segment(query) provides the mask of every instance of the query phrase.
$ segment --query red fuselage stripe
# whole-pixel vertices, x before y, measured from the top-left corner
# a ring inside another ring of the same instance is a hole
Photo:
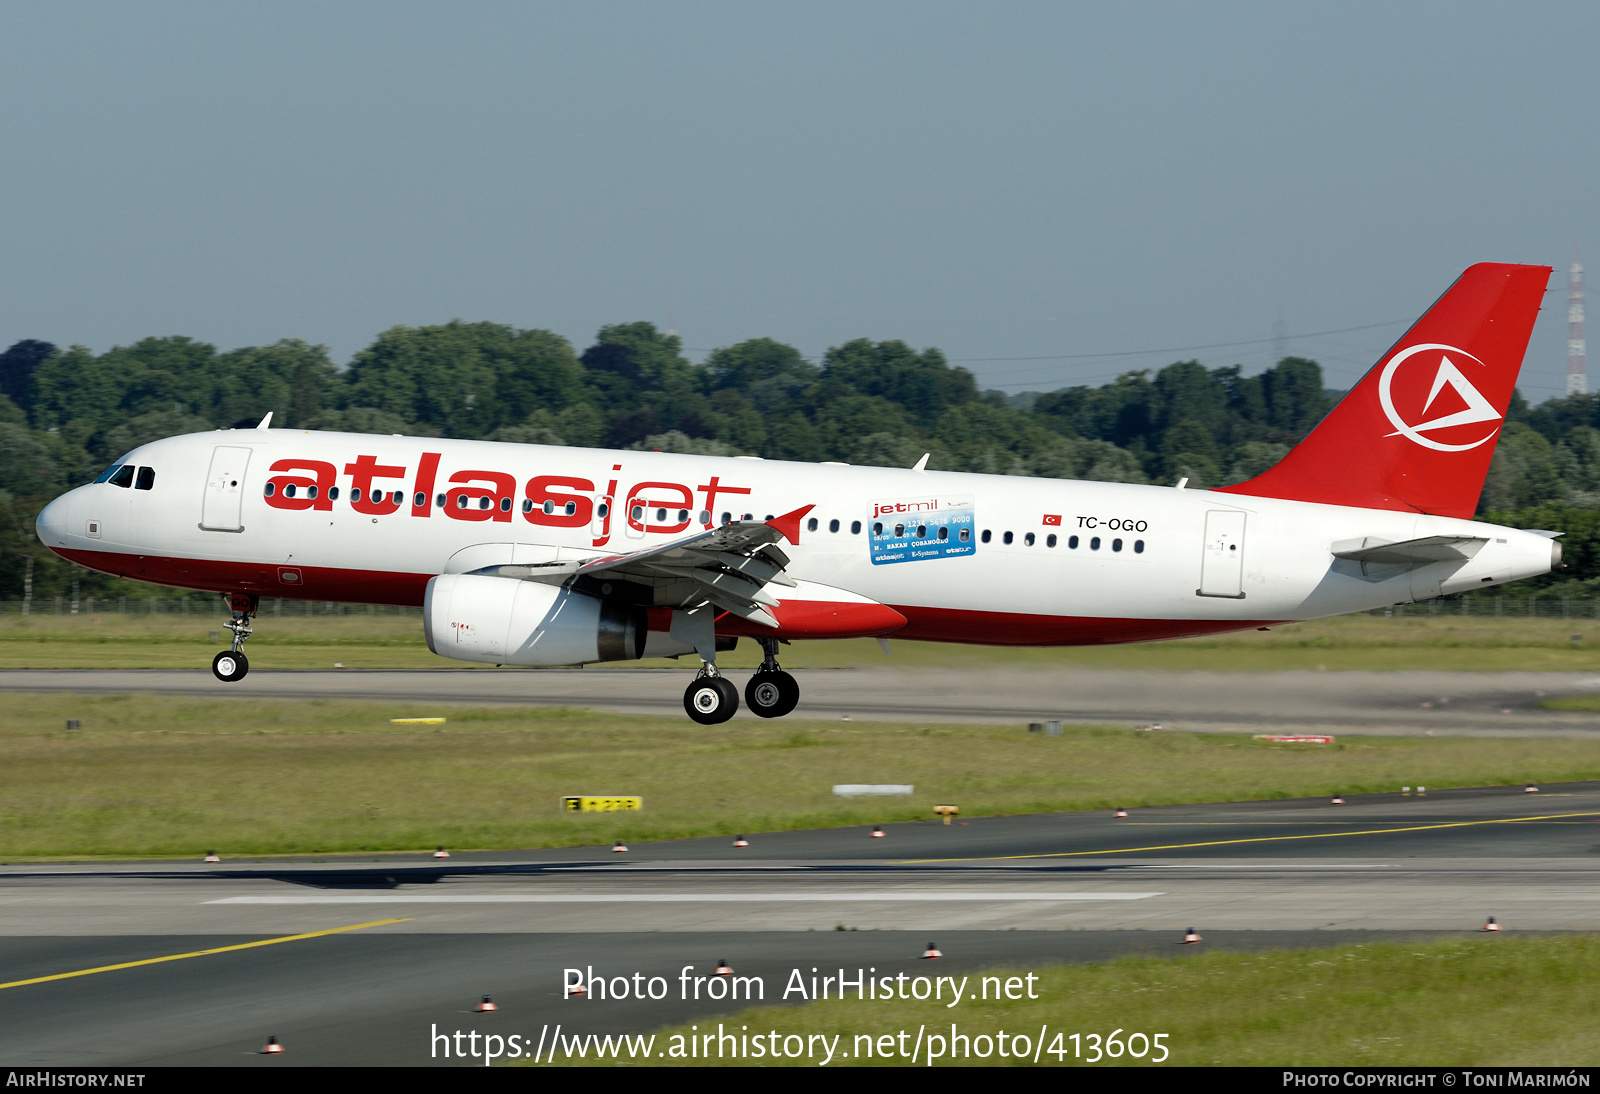
[[[802,625],[792,635],[725,616],[718,626],[719,632],[778,638],[808,638],[874,635],[929,641],[1019,646],[1067,646],[1112,644],[1206,635],[1277,624],[1282,620],[1225,620],[1106,618],[1041,615],[903,605],[887,605],[906,621],[900,628],[887,611],[864,627],[830,631],[820,625]],[[57,553],[90,569],[147,582],[219,593],[245,592],[268,597],[414,606],[421,606],[427,582],[435,575],[154,556],[62,548]],[[848,616],[868,606],[853,604],[827,605],[796,602],[808,622],[830,607]]]

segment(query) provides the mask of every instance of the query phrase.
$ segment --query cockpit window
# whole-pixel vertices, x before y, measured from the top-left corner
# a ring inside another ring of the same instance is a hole
[[[145,466],[138,469],[134,489],[147,491],[153,489],[155,478],[155,470],[151,467]]]
[[[115,474],[123,468],[126,464],[127,456],[125,456],[109,467],[94,480],[94,483],[104,483],[110,481]]]
[[[131,464],[125,464],[116,470],[107,481],[111,484],[123,488],[128,488],[132,486],[136,470],[135,466]]]

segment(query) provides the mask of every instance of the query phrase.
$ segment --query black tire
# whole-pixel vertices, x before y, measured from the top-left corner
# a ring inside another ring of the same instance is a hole
[[[701,677],[692,682],[685,691],[684,700],[685,709],[691,719],[702,725],[713,725],[728,721],[737,710],[739,701],[738,688],[723,677]]]
[[[248,672],[248,660],[242,652],[222,651],[213,658],[212,670],[217,679],[224,682],[235,682],[243,678]]]
[[[774,672],[758,672],[748,681],[744,692],[746,704],[752,713],[764,718],[775,718],[784,716],[792,712],[798,704],[800,691],[798,683],[791,674],[781,670]]]

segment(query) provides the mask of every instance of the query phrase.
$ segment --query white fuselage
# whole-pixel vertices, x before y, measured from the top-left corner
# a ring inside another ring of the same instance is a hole
[[[109,573],[184,587],[267,596],[419,604],[427,578],[500,564],[604,557],[657,546],[747,514],[760,521],[809,506],[796,542],[784,544],[790,576],[892,607],[908,620],[900,637],[1024,645],[1088,644],[1188,635],[1333,615],[1493,585],[1550,571],[1553,545],[1544,535],[1458,519],[1153,486],[468,441],[279,430],[229,430],[171,438],[139,447],[124,462],[154,471],[149,490],[103,482],[76,488],[49,505],[37,520],[40,539],[63,556]],[[1485,541],[1471,558],[1386,569],[1339,561],[1332,552],[1351,541],[1400,542],[1431,536],[1474,536]]]

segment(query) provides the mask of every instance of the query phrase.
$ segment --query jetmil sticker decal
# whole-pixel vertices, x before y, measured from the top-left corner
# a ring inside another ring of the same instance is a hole
[[[873,505],[869,526],[871,561],[876,566],[975,554],[976,538],[972,495],[958,496],[929,496],[881,501]]]

